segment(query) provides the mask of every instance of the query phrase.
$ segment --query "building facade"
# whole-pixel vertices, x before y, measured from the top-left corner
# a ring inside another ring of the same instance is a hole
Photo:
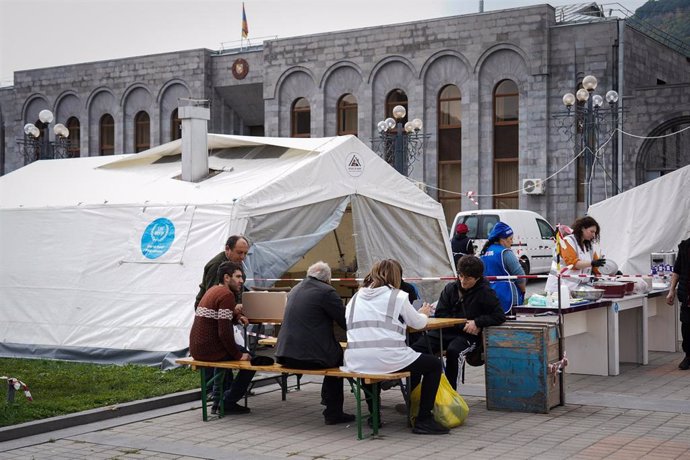
[[[596,75],[600,95],[613,88],[621,95],[615,111],[600,123],[591,181],[593,203],[689,164],[690,122],[690,61],[686,53],[674,49],[619,18],[604,17],[600,9],[568,17],[548,4],[401,24],[265,41],[262,46],[221,52],[202,49],[18,72],[13,87],[0,89],[0,161],[5,174],[29,162],[16,140],[22,138],[24,124],[37,121],[39,111],[48,108],[70,129],[71,145],[69,156],[133,153],[180,137],[177,107],[187,99],[211,101],[209,132],[248,135],[320,137],[353,134],[369,145],[378,136],[377,125],[397,105],[406,106],[408,119],[421,118],[427,139],[422,153],[408,175],[442,203],[449,223],[459,210],[498,207],[529,209],[540,213],[553,223],[569,223],[585,212],[585,166],[583,162],[581,120],[576,116],[566,117],[562,94],[577,91],[585,75]],[[528,195],[522,188],[524,179],[537,179],[541,186]]]

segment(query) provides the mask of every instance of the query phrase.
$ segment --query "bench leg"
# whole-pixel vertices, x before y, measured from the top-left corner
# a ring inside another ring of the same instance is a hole
[[[202,419],[204,422],[208,421],[207,408],[207,392],[206,371],[207,368],[199,368],[199,372],[201,380],[201,389],[202,411]]]
[[[206,367],[208,368],[199,368],[201,381],[202,419],[204,421],[208,421],[208,412],[207,408],[208,400],[207,396],[209,388],[209,385],[212,390],[213,385],[216,381],[216,378],[220,380],[219,384],[221,389],[220,394],[221,399],[220,404],[219,418],[224,415],[223,393],[223,387],[225,372],[221,372],[217,377],[215,374],[215,368]],[[207,380],[207,372],[211,372],[215,375]]]
[[[357,415],[356,413],[358,439],[361,440],[365,438],[362,432],[363,419],[362,410],[362,393],[364,393],[365,397],[369,396],[372,401],[372,407],[373,411],[372,418],[372,433],[366,437],[378,436],[380,422],[379,418],[380,408],[378,381],[371,384],[371,391],[367,390],[362,383],[362,379],[358,378],[349,378],[347,379],[350,384],[356,400],[356,405]]]
[[[356,418],[357,416],[357,432],[359,440],[363,439],[362,430],[362,418],[361,389],[362,391],[361,384],[361,379],[356,379],[354,388],[355,392],[356,405],[357,411]]]
[[[283,373],[280,377],[281,393],[281,395],[282,401],[286,401],[286,396],[288,388],[288,374]]]

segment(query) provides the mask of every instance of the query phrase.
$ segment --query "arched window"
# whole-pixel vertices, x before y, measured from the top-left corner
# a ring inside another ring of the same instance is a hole
[[[180,139],[182,135],[182,129],[181,120],[178,115],[178,110],[177,108],[172,111],[171,117],[171,141],[173,140]]]
[[[337,106],[337,135],[342,135],[351,134],[357,136],[358,134],[358,107],[356,98],[351,94],[348,93],[342,96],[339,100]]]
[[[460,195],[452,194],[447,192],[462,192],[461,177],[461,140],[462,136],[461,119],[461,94],[458,87],[452,84],[446,86],[439,92],[437,105],[438,117],[438,168],[439,200],[443,207],[449,226],[456,215],[461,209],[461,200]]]
[[[690,151],[687,147],[690,143],[690,116],[683,116],[666,122],[649,134],[649,136],[658,138],[645,140],[640,150],[642,159],[641,168],[637,172],[638,185],[649,181],[684,167],[690,165]]]
[[[150,118],[147,112],[141,111],[136,114],[134,119],[135,129],[135,137],[134,144],[136,153],[146,150],[150,148]]]
[[[310,137],[310,126],[311,122],[310,111],[310,106],[308,100],[305,98],[297,98],[292,106],[291,115],[291,137],[297,137],[306,138]]]
[[[69,146],[67,150],[67,156],[70,158],[80,157],[80,123],[77,117],[69,117],[66,123],[66,127],[69,131]]]
[[[99,127],[99,150],[101,155],[110,155],[114,154],[114,118],[109,114],[105,114],[100,118]]]
[[[494,193],[493,208],[517,209],[519,205],[518,185],[519,147],[519,92],[516,83],[510,80],[503,80],[496,87],[494,94],[494,171],[493,175],[494,181],[493,191]]]
[[[399,89],[395,89],[388,94],[386,98],[385,118],[393,117],[393,108],[398,105],[403,106],[409,113],[408,107],[408,99],[405,92]],[[408,120],[408,112],[402,120],[403,126]]]

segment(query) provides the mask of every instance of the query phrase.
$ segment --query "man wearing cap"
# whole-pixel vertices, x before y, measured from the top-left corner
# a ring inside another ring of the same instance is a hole
[[[243,316],[242,308],[235,302],[235,294],[241,291],[243,284],[243,271],[241,265],[227,261],[220,264],[217,273],[219,283],[206,291],[196,308],[194,320],[190,334],[190,354],[194,359],[203,361],[250,360],[251,356],[246,349],[236,344],[234,336],[234,324],[247,324],[247,318]],[[247,391],[255,372],[241,369],[230,385],[225,387],[223,393],[225,413],[244,414],[250,412],[249,408],[237,404]],[[220,400],[220,387],[214,381],[213,390],[214,398],[212,413],[217,413]],[[215,376],[226,369],[214,369]]]
[[[669,292],[667,295],[666,301],[669,305],[673,305],[677,291],[678,300],[680,304],[680,315],[682,342],[682,348],[685,353],[684,359],[679,363],[678,368],[682,370],[688,370],[690,367],[690,239],[686,239],[679,244],[678,251],[678,256],[675,262]]]
[[[472,240],[466,236],[469,231],[468,225],[460,222],[456,227],[456,232],[451,240],[451,244],[454,260],[454,265],[457,266],[458,260],[464,255],[474,255],[474,246]]]
[[[288,295],[286,307],[277,342],[276,356],[278,363],[290,368],[303,369],[324,369],[337,367],[343,364],[343,351],[334,334],[333,321],[346,330],[345,309],[341,300],[334,287],[330,286],[331,270],[326,262],[319,261],[308,268],[307,277],[292,289]],[[323,381],[321,394],[323,403],[326,407],[323,413],[326,425],[353,422],[356,416],[343,412],[344,397],[343,392],[343,379],[326,376]]]
[[[482,249],[480,256],[484,265],[484,276],[511,276],[526,275],[516,256],[511,249],[513,241],[513,229],[504,222],[498,221],[489,233],[487,241]],[[494,280],[489,283],[496,293],[506,314],[510,312],[513,305],[521,305],[524,299],[526,284],[525,278],[515,280]]]

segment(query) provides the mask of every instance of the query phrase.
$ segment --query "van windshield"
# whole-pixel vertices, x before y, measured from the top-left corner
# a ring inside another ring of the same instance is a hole
[[[471,239],[487,239],[489,233],[493,227],[499,220],[499,215],[470,215],[464,217],[463,223],[467,225],[469,229],[468,236]]]

